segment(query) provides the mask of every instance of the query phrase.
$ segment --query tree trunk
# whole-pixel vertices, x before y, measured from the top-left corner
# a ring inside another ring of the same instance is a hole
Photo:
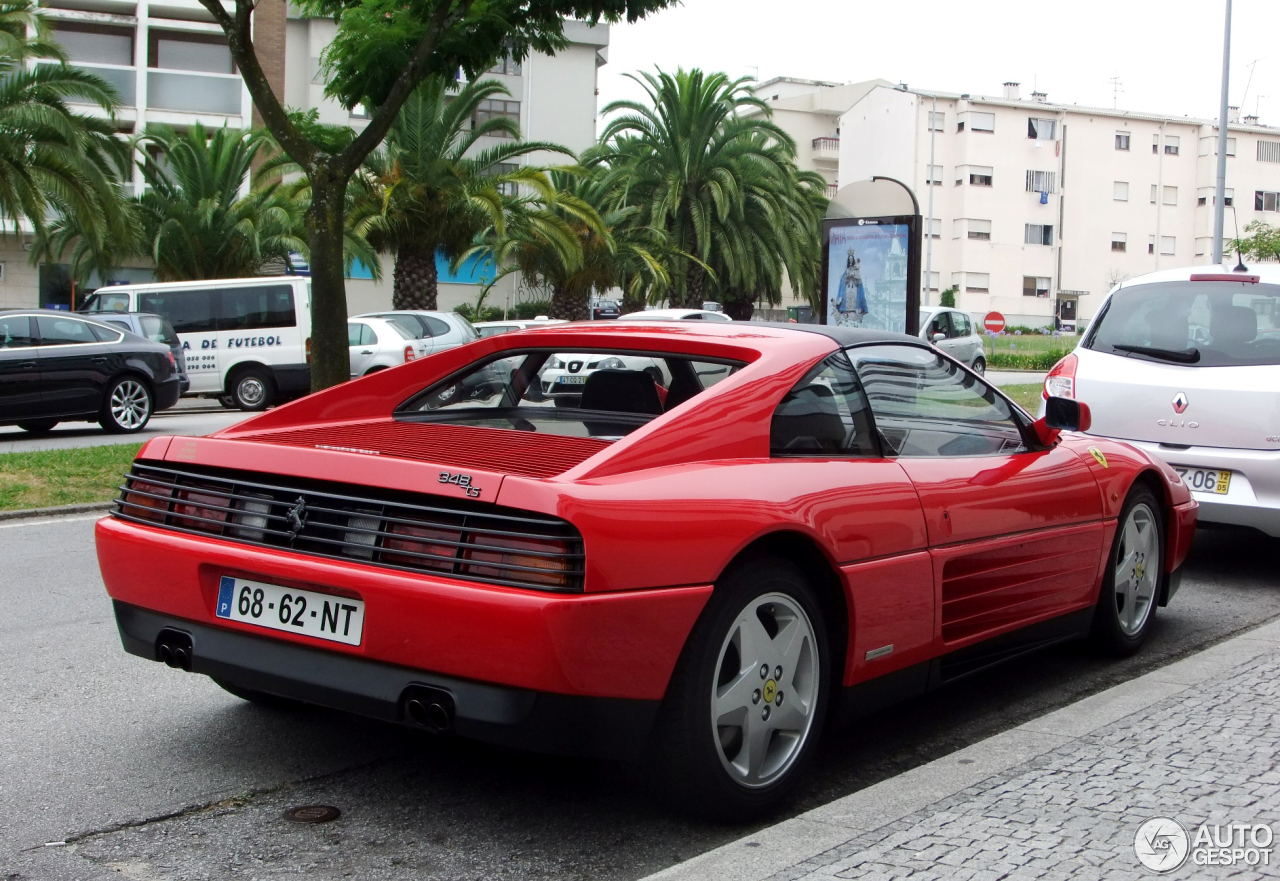
[[[746,291],[736,288],[731,288],[724,292],[721,301],[724,313],[736,321],[749,321],[753,314],[755,301]]]
[[[633,312],[642,311],[646,308],[647,304],[644,293],[634,295],[628,291],[624,290],[620,308],[621,314],[629,314]]]
[[[311,313],[312,317],[310,371],[312,392],[319,391],[346,382],[350,377],[344,269],[343,265],[345,180],[335,179],[322,167],[312,178],[312,202],[308,213],[311,277]]]
[[[676,308],[700,308],[705,299],[706,275],[706,270],[696,263],[690,262],[686,270],[686,281],[681,303],[672,302],[671,307]]]
[[[550,312],[550,317],[575,321],[587,320],[589,316],[589,298],[585,292],[577,293],[571,292],[561,285],[553,285]]]
[[[420,310],[435,311],[438,307],[438,273],[434,249],[425,249],[403,246],[397,251],[393,282],[393,308],[397,310]]]

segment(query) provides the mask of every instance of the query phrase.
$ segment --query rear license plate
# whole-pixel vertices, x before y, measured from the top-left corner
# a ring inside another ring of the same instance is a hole
[[[360,600],[283,587],[223,575],[220,581],[215,613],[218,617],[276,630],[302,634],[320,639],[354,645],[361,643],[365,602]]]
[[[585,384],[587,377],[584,375],[568,375],[560,378],[559,382],[562,384],[571,385],[580,385]]]
[[[1207,469],[1193,468],[1174,465],[1174,469],[1193,491],[1217,494],[1227,494],[1232,474],[1230,470]]]

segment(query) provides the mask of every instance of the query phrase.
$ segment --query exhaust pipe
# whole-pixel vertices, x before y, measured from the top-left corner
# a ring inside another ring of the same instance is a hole
[[[434,687],[413,685],[406,689],[402,697],[403,719],[408,723],[434,733],[442,733],[450,731],[453,727],[456,711],[452,694],[446,690]]]
[[[193,655],[193,645],[191,636],[187,633],[171,628],[163,628],[156,638],[156,659],[172,668],[191,671]]]

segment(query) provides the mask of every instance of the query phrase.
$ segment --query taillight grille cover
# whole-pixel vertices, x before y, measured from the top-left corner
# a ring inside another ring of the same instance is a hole
[[[180,470],[136,461],[111,514],[118,518],[187,533],[220,537],[230,541],[398,569],[507,586],[564,592],[581,592],[585,566],[581,534],[565,520],[533,513],[429,496],[372,491],[367,488],[191,466]]]

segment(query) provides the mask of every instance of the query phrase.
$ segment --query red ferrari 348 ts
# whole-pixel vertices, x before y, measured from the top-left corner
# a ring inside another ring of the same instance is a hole
[[[972,372],[916,338],[868,331],[754,324],[560,325],[492,337],[302,399],[206,438],[156,437],[141,450],[112,513],[97,525],[98,556],[126,651],[211,677],[240,698],[301,701],[530,749],[613,758],[642,756],[685,806],[725,817],[744,817],[772,806],[793,786],[826,723],[926,691],[1039,647],[1086,635],[1110,652],[1134,651],[1176,589],[1194,527],[1197,505],[1172,469],[1125,444],[1087,436],[1087,408],[1051,398],[1046,419],[1035,421]]]

